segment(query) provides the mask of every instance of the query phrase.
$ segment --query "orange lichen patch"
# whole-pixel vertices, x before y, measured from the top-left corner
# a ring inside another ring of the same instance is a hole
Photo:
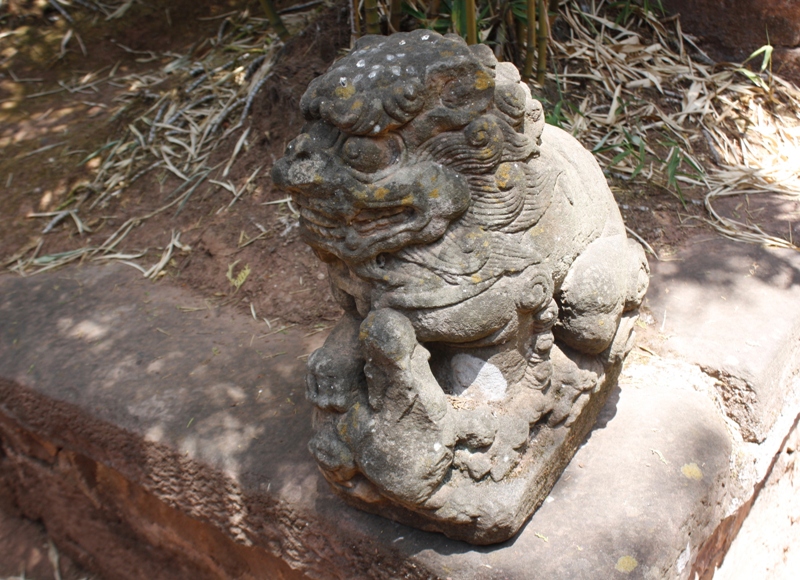
[[[401,205],[412,205],[414,200],[414,199],[413,195],[409,194],[400,200]]]
[[[379,187],[374,191],[373,195],[374,199],[379,200],[383,200],[390,192],[387,188],[383,187]]]
[[[502,189],[506,189],[513,176],[512,165],[508,163],[502,163],[498,168],[495,174],[495,180],[498,186]]]
[[[433,199],[435,199],[439,197],[439,195],[438,188],[435,188],[429,192],[429,197]]]
[[[702,471],[696,463],[690,463],[682,466],[681,471],[682,474],[689,479],[698,481],[702,479],[703,475]]]
[[[475,74],[475,88],[478,90],[484,90],[489,88],[494,85],[494,81],[489,75],[484,72],[479,70]]]
[[[354,85],[348,82],[345,86],[340,86],[335,89],[335,95],[340,98],[344,99],[348,99],[354,95],[355,89]]]
[[[638,561],[634,557],[630,556],[624,556],[618,559],[615,569],[626,574],[632,572],[638,565]]]

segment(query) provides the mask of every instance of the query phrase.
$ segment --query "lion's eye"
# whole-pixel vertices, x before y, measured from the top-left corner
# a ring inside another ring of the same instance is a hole
[[[374,173],[386,168],[398,161],[401,152],[399,143],[397,138],[392,136],[374,138],[366,137],[350,137],[344,144],[342,152],[343,160],[351,167],[357,171],[364,173]]]
[[[334,146],[340,135],[339,130],[334,126],[319,121],[308,127],[307,131],[306,131],[314,142],[321,148],[326,149]]]

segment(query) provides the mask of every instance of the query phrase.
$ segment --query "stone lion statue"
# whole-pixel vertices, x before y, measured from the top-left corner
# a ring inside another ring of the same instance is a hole
[[[326,479],[341,497],[361,508],[409,524],[482,545],[511,538],[544,499],[592,425],[629,351],[633,325],[648,284],[649,271],[641,246],[627,238],[619,211],[597,162],[572,136],[544,123],[542,108],[511,64],[498,62],[486,45],[467,46],[460,37],[419,31],[361,38],[352,52],[311,83],[300,104],[308,123],[273,169],[274,184],[290,192],[299,208],[302,235],[328,267],[332,291],[345,313],[322,347],[308,358],[307,395],[315,407],[315,435],[309,445]]]

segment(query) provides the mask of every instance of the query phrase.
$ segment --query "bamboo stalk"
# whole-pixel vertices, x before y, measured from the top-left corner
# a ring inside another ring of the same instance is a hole
[[[377,0],[364,0],[365,8],[365,12],[366,34],[381,34],[380,25],[380,21],[378,11]]]
[[[524,27],[521,21],[514,18],[512,10],[510,8],[507,13],[508,30],[509,30],[511,38],[511,51],[514,64],[519,66],[521,62],[521,50],[524,37]]]
[[[398,32],[400,28],[400,22],[402,18],[402,0],[391,0],[391,6],[390,10],[391,14],[390,19],[390,25],[393,32]]]
[[[434,21],[439,18],[440,14],[440,8],[441,0],[431,0],[428,9],[427,14],[429,21]]]
[[[536,28],[536,4],[537,0],[528,0],[527,5],[527,16],[528,22],[527,27],[526,56],[522,76],[525,81],[530,80],[533,71],[534,51]]]
[[[355,39],[359,38],[361,36],[360,5],[360,0],[352,0],[351,5],[351,37]]]
[[[261,5],[264,12],[281,40],[287,40],[290,35],[288,31],[285,27],[278,13],[273,4],[272,0],[260,0]]]
[[[465,4],[467,36],[467,44],[472,45],[477,44],[477,34],[476,11],[475,0],[464,0]]]
[[[537,38],[538,42],[537,77],[538,84],[544,86],[545,79],[547,54],[548,22],[545,0],[538,0],[538,7],[539,17]]]

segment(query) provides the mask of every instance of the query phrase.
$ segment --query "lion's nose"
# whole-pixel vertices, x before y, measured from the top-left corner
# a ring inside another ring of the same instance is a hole
[[[297,190],[318,183],[321,179],[326,165],[325,156],[315,145],[314,140],[306,134],[302,134],[289,144],[284,157],[277,161],[272,170],[273,181],[277,186]]]
[[[293,160],[302,160],[307,159],[311,156],[313,141],[308,134],[303,133],[293,140],[287,147],[285,154]]]

